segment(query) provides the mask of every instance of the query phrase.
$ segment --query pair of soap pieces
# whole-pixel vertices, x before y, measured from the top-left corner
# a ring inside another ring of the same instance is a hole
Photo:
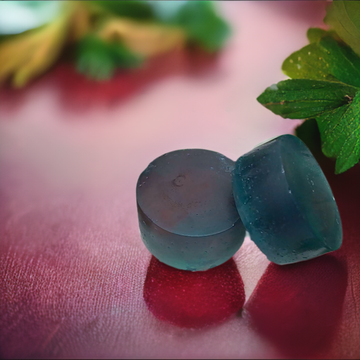
[[[338,249],[342,242],[342,226],[337,206],[330,187],[321,169],[306,145],[297,137],[290,135],[282,135],[263,144],[241,157],[235,162],[216,152],[198,149],[181,150],[170,152],[155,159],[139,177],[136,194],[141,237],[148,250],[163,263],[179,269],[194,271],[203,271],[222,264],[232,257],[242,244],[247,230],[251,238],[270,261],[281,265],[304,261]]]

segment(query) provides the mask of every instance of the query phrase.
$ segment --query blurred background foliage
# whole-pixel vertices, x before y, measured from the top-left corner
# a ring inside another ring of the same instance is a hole
[[[218,52],[223,46],[230,33],[229,25],[217,12],[213,2],[209,1],[50,1],[0,1],[1,20],[0,31],[0,85],[7,83],[16,88],[22,87],[51,68],[64,52],[69,53],[76,69],[87,77],[99,81],[111,79],[117,69],[135,68],[140,66],[149,58],[177,49],[183,49],[189,46],[196,46],[209,53]]]

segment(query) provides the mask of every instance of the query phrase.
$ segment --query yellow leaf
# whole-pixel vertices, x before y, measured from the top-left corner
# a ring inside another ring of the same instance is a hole
[[[88,33],[93,30],[92,18],[94,15],[98,15],[99,11],[96,7],[89,6],[88,2],[76,1],[72,1],[73,9],[73,13],[71,19],[70,27],[69,32],[69,42],[76,42],[82,38]]]
[[[179,28],[150,23],[139,22],[123,18],[110,18],[98,33],[99,37],[107,41],[120,41],[133,52],[141,56],[150,57],[167,52],[174,49],[184,48],[186,38],[183,30]]]
[[[31,30],[22,34],[13,37],[1,43],[0,44],[0,85],[9,78],[12,77],[11,82],[13,86],[19,88],[24,86],[32,79],[48,70],[58,58],[67,38],[68,30],[70,19],[70,9],[67,9],[54,21],[39,28]]]

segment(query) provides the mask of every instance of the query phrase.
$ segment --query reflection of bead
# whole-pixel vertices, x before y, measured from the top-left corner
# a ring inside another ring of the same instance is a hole
[[[232,191],[232,173],[235,162],[218,153],[206,150],[192,149],[175,151],[164,155],[154,160],[140,176],[137,185],[137,200],[140,231],[144,243],[151,253],[162,262],[175,268],[194,271],[210,269],[223,263],[232,257],[239,248],[244,240],[245,230],[235,206]]]
[[[235,201],[241,218],[252,239],[269,260],[278,264],[287,264],[307,260],[337,249],[342,245],[342,230],[340,217],[335,200],[329,185],[322,171],[313,156],[303,142],[297,137],[290,135],[284,135],[261,145],[238,159],[235,166],[233,186]]]
[[[193,272],[176,269],[168,266],[160,262],[154,257],[152,257],[145,280],[143,293],[144,299],[149,309],[158,319],[166,321],[178,326],[188,328],[201,328],[205,326],[213,325],[226,320],[241,309],[245,301],[245,294],[243,282],[233,258],[223,264],[207,271]]]
[[[342,310],[344,302],[348,279],[347,271],[342,262],[331,255],[326,255],[312,260],[286,266],[280,266],[270,263],[247,302],[245,314],[252,327],[256,328],[258,333],[264,338],[275,345],[283,354],[285,358],[319,358],[321,353],[328,351],[340,326],[342,317]]]

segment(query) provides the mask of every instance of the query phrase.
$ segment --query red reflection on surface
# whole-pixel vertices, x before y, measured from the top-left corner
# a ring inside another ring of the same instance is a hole
[[[235,263],[232,259],[221,265],[207,271],[193,272],[175,269],[164,264],[152,257],[148,270],[144,286],[144,299],[150,311],[159,319],[164,320],[181,327],[192,328],[199,328],[221,322],[240,310],[245,302],[245,295],[243,282]]]
[[[141,68],[130,70],[118,70],[110,80],[104,81],[98,81],[90,79],[76,71],[76,64],[63,61],[61,61],[47,73],[40,77],[33,80],[22,89],[13,89],[8,86],[0,90],[1,101],[8,110],[16,110],[26,98],[31,90],[34,91],[46,85],[50,89],[54,88],[58,91],[63,108],[82,111],[91,110],[94,105],[111,105],[127,99],[137,93],[141,92],[152,83],[173,75],[185,75],[194,76],[213,71],[219,59],[219,54],[208,54],[201,50],[196,48],[189,48],[181,50],[173,51],[147,60]]]
[[[170,52],[152,59],[148,59],[141,68],[131,70],[117,71],[112,79],[108,81],[97,81],[91,80],[76,71],[74,64],[63,64],[59,66],[55,70],[54,76],[61,92],[61,95],[65,106],[71,106],[83,110],[88,108],[95,104],[102,104],[109,105],[128,98],[147,87],[151,83],[175,74],[189,74],[193,75],[211,68],[215,65],[217,57],[206,54],[200,51],[193,50],[191,51],[180,50]]]
[[[347,283],[347,271],[340,261],[329,254],[309,261],[285,266],[281,266],[271,263],[257,285],[245,308],[252,324],[264,336],[272,342],[283,352],[288,356],[303,357],[318,355],[321,351],[329,349],[332,341],[340,322]]]

